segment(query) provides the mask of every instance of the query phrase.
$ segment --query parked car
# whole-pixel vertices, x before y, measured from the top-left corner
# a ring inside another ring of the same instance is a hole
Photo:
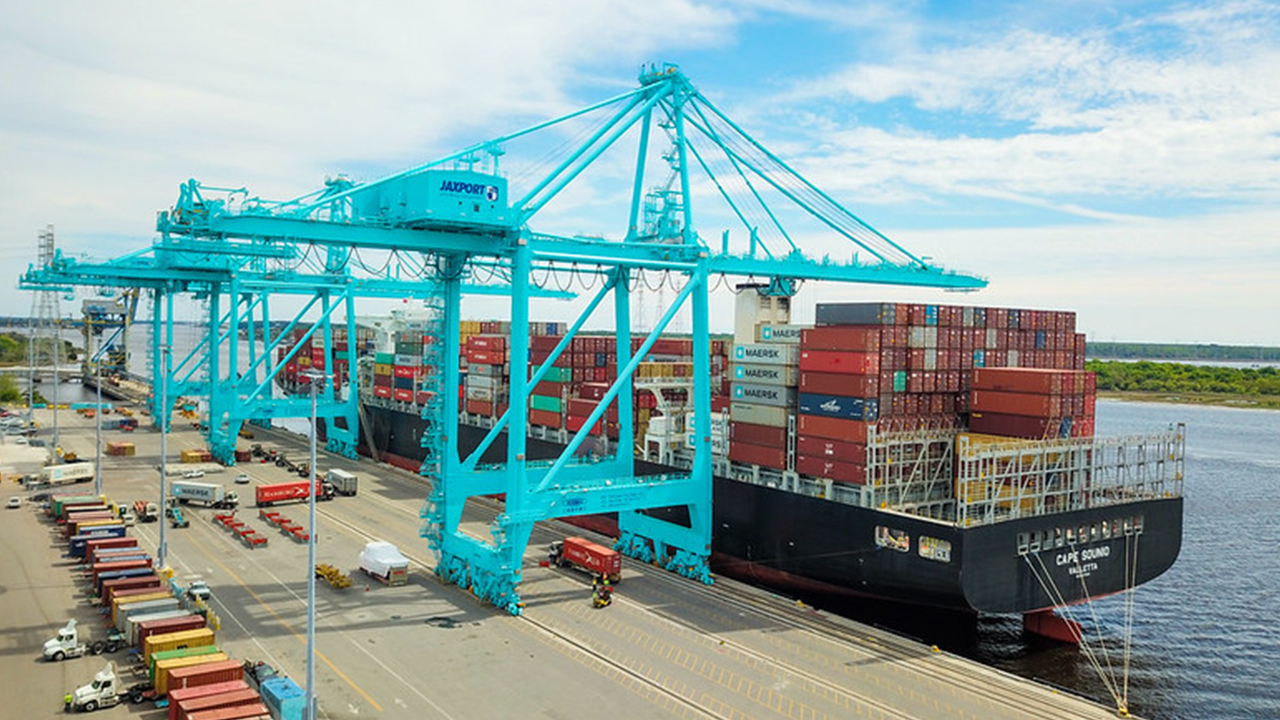
[[[21,505],[21,498],[18,496],[12,496],[8,499],[6,507],[10,509],[19,508]]]
[[[201,470],[190,470],[182,473],[182,477],[185,479],[190,479],[201,478],[205,476],[205,472]]]
[[[237,484],[247,484],[251,481],[247,474],[241,473],[236,477],[234,482]]]
[[[198,599],[207,601],[211,596],[211,591],[204,580],[196,580],[191,583],[186,592],[188,596],[193,599]]]

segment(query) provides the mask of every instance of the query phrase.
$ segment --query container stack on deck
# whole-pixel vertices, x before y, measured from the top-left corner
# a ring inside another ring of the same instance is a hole
[[[466,412],[486,417],[499,417],[507,408],[509,399],[509,377],[510,365],[508,333],[499,334],[499,328],[491,328],[492,332],[470,335],[462,346],[463,362],[465,362],[466,374],[463,383],[465,389],[464,408]]]

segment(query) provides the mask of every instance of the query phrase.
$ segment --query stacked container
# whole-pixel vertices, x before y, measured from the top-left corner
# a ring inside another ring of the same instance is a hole
[[[505,411],[509,402],[509,386],[508,381],[510,364],[508,336],[495,334],[476,334],[468,337],[463,348],[463,354],[467,369],[464,385],[465,391],[465,412],[488,417],[498,417]]]
[[[981,368],[974,371],[972,384],[969,429],[977,433],[1033,439],[1052,437],[1088,437],[1093,435],[1096,398],[1096,375],[1086,371],[1010,368]]]
[[[796,367],[799,355],[798,345],[786,341],[735,345],[733,349],[732,383],[730,401],[729,460],[780,470],[789,470],[788,454],[790,422],[796,411],[798,398]]]

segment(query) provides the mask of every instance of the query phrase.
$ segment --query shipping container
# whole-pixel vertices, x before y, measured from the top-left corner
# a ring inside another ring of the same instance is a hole
[[[756,342],[764,344],[784,344],[795,345],[801,343],[802,332],[808,329],[808,326],[783,324],[760,323],[756,328]]]
[[[735,362],[753,364],[782,365],[795,365],[798,358],[799,351],[797,346],[776,344],[743,344],[734,346],[733,358]]]
[[[172,599],[174,594],[167,588],[158,586],[147,588],[136,588],[129,591],[140,590],[145,590],[146,592],[125,596],[112,597],[110,611],[110,619],[113,625],[127,612],[128,607],[139,604]]]
[[[897,306],[892,303],[818,303],[815,307],[815,320],[817,325],[885,325],[906,324],[907,317],[898,322]]]
[[[865,466],[857,464],[841,462],[826,458],[797,455],[795,471],[800,474],[829,479],[839,483],[861,485],[866,483],[866,473]]]
[[[802,332],[800,344],[802,350],[865,352],[877,352],[882,348],[884,333],[880,326],[830,326],[807,329]]]
[[[758,465],[780,470],[787,470],[787,451],[785,447],[769,447],[749,444],[730,440],[728,456],[732,461]]]
[[[730,419],[735,422],[740,422],[761,425],[767,425],[786,428],[788,424],[788,418],[794,414],[794,409],[778,406],[763,405],[734,401],[730,407]]]
[[[147,668],[149,678],[154,682],[156,663],[162,661],[177,658],[200,656],[214,654],[222,651],[215,645],[207,645],[203,646],[192,646],[156,652],[149,657]]]
[[[272,717],[281,720],[302,720],[305,707],[305,691],[290,679],[286,677],[275,677],[265,680],[262,684],[262,693],[263,701],[272,713]]]
[[[143,587],[135,587],[123,589],[116,587],[107,588],[104,583],[103,597],[101,599],[104,605],[113,606],[118,601],[130,598],[167,593],[168,589],[159,584],[154,584]],[[158,576],[151,576],[157,580],[159,580]]]
[[[978,412],[1048,418],[1062,416],[1062,396],[1025,393],[1006,392],[983,390],[972,390],[970,397],[970,407],[972,411]]]
[[[799,410],[801,414],[826,416],[850,420],[873,422],[879,418],[879,398],[854,398],[832,395],[809,393],[799,393]]]
[[[188,715],[186,720],[273,720],[265,704],[260,702],[197,712]]]
[[[107,549],[125,547],[135,547],[139,544],[136,538],[125,536],[107,537],[93,538],[85,542],[84,551],[85,560],[89,562],[93,561],[95,548]]]
[[[798,434],[826,438],[865,445],[867,441],[869,428],[872,423],[861,421],[811,415],[799,415],[797,426]]]
[[[183,701],[177,709],[176,716],[177,720],[186,720],[194,714],[219,709],[237,707],[259,703],[266,704],[259,693],[249,688],[245,688],[216,695],[211,695],[193,698]]]
[[[186,688],[243,679],[244,669],[241,662],[229,659],[221,662],[178,668],[171,671],[168,678],[168,690]]]
[[[130,619],[152,615],[157,613],[180,609],[180,600],[170,593],[164,597],[131,603],[126,603],[119,605],[114,614],[113,621],[116,627],[124,632]]]
[[[875,397],[881,393],[881,375],[870,374],[866,375],[853,375],[832,373],[802,372],[799,375],[799,388],[800,392],[858,397]],[[906,373],[902,371],[903,387],[904,391]]]
[[[615,550],[605,547],[581,537],[568,537],[557,545],[553,544],[552,562],[562,567],[571,566],[585,570],[594,576],[601,576],[614,583],[621,580],[621,555]]]
[[[748,383],[787,386],[797,386],[799,379],[799,369],[794,365],[762,365],[737,363],[733,366],[732,371],[733,380]]]
[[[141,625],[152,621],[190,615],[189,611],[180,608],[175,610],[161,611],[135,616],[129,615],[125,623],[126,627],[121,630],[126,634],[129,644],[136,647],[140,645],[139,634]]]
[[[731,396],[734,402],[745,402],[755,404],[788,407],[794,407],[797,403],[797,393],[795,388],[778,385],[769,385],[746,383],[733,383]]]
[[[1073,436],[1071,418],[1051,418],[1011,414],[971,411],[969,418],[968,428],[973,432],[1028,439],[1036,439]]]
[[[146,638],[142,644],[142,658],[144,664],[149,665],[151,658],[155,653],[185,648],[209,646],[214,644],[214,632],[207,628],[160,635],[152,635]]]
[[[785,448],[787,440],[787,428],[734,421],[729,424],[729,438],[737,442],[763,446]]]
[[[862,444],[848,442],[813,436],[798,435],[796,439],[796,454],[865,466],[867,455],[867,447]]]
[[[120,524],[87,529],[87,532],[72,536],[68,541],[68,550],[74,556],[82,555],[92,541],[100,539],[125,539],[126,527]]]
[[[801,371],[846,374],[879,374],[879,353],[868,353],[810,350],[800,350],[799,367]]]
[[[181,705],[193,699],[213,696],[250,689],[247,683],[242,680],[234,680],[229,682],[183,688],[171,688],[168,697],[168,720],[178,720]]]
[[[171,673],[175,670],[195,667],[229,661],[229,659],[225,652],[217,652],[208,654],[190,655],[183,657],[177,657],[155,662],[153,686],[158,696],[167,695]]]
[[[193,614],[187,616],[154,621],[140,624],[138,632],[139,644],[144,643],[146,638],[152,635],[160,635],[200,629],[206,626],[205,617],[199,614]]]

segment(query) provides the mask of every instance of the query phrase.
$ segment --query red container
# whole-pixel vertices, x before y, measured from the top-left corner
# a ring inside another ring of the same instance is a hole
[[[799,387],[801,392],[856,397],[873,397],[879,395],[881,387],[881,374],[855,375],[812,372],[800,372]]]
[[[799,366],[802,371],[822,372],[846,374],[875,374],[879,372],[879,353],[844,352],[811,350],[802,350],[800,354]]]
[[[152,561],[150,557],[137,560],[117,561],[111,562],[95,563],[89,572],[90,578],[96,586],[101,575],[108,572],[140,568],[148,568],[152,567]]]
[[[186,720],[258,720],[263,719],[270,720],[271,716],[265,705],[260,701],[255,703],[201,711],[187,715]]]
[[[1061,396],[1040,394],[1005,392],[982,390],[972,390],[970,400],[971,411],[1047,418],[1062,415]]]
[[[566,416],[566,427],[569,431],[576,432],[583,427],[588,419],[588,415],[580,415],[570,414]],[[592,428],[588,434],[599,435],[603,434],[606,421],[599,420]]]
[[[824,458],[798,455],[796,459],[796,472],[803,475],[830,479],[841,483],[861,485],[866,483],[866,472],[864,466],[851,463],[838,462]]]
[[[395,388],[392,392],[393,399],[405,402],[413,402],[414,391],[410,389]]]
[[[821,416],[805,415],[798,415],[798,434],[832,439],[866,445],[868,429],[872,423],[861,421]]]
[[[1060,436],[1061,420],[1008,414],[981,412],[971,412],[969,419],[969,430],[976,433],[1031,439],[1038,439]]]
[[[588,382],[580,386],[579,393],[580,398],[588,400],[602,400],[611,385],[607,383]]]
[[[243,679],[243,667],[240,661],[229,659],[228,660],[183,667],[172,668],[169,672],[168,688],[170,692],[182,688],[188,688]]]
[[[972,389],[1041,394],[1069,394],[1075,392],[1082,392],[1084,388],[1084,375],[1091,374],[1072,370],[1059,369],[1011,368],[975,368],[972,381]]]
[[[786,428],[738,422],[731,422],[729,428],[729,436],[732,441],[754,445],[777,448],[786,448],[787,432]]]
[[[183,617],[178,617],[144,622],[138,625],[138,646],[142,647],[146,637],[155,634],[162,634],[202,628],[206,627],[205,617],[198,615],[190,615]]]
[[[467,413],[485,416],[492,416],[494,406],[491,401],[484,401],[467,399],[465,403],[465,409]]]
[[[120,596],[120,592],[142,589],[152,591],[163,586],[161,579],[156,574],[124,578],[117,578],[103,582],[100,594],[100,598],[109,603],[115,597]]]
[[[474,335],[467,338],[466,348],[470,350],[491,351],[505,351],[507,347],[507,336],[495,335]],[[553,349],[560,338],[547,338],[552,341],[545,349],[549,350]],[[531,336],[531,349],[544,349],[537,344]],[[542,337],[537,339],[541,341]]]
[[[882,343],[881,326],[823,326],[801,329],[800,349],[843,351],[874,352],[880,350]]]
[[[604,575],[612,582],[618,582],[621,578],[621,555],[616,551],[597,544],[580,537],[568,537],[563,542],[563,556],[564,560],[586,570],[594,575]]]
[[[393,376],[403,378],[413,378],[417,373],[417,368],[411,366],[395,365],[393,368]]]
[[[731,400],[727,393],[725,394],[711,396],[711,412],[729,412]]]
[[[528,412],[528,420],[530,424],[547,427],[558,428],[562,427],[562,421],[560,413],[556,412],[530,409]]]
[[[865,466],[866,461],[867,449],[865,445],[803,435],[796,438],[796,449],[797,455],[855,464]]]
[[[168,695],[169,702],[168,709],[168,720],[177,720],[181,704],[194,699],[212,696],[249,689],[247,684],[242,680],[234,680],[229,682],[183,688],[170,691]]]
[[[531,390],[529,394],[534,395],[560,398],[565,396],[567,385],[563,383],[541,381]]]
[[[786,447],[769,447],[734,441],[729,442],[729,459],[738,462],[753,464],[780,470],[786,470]]]
[[[224,708],[248,705],[261,702],[260,695],[252,689],[246,688],[214,695],[208,695],[184,700],[176,712],[176,720],[187,720],[192,714]],[[171,699],[171,704],[175,705]]]
[[[85,561],[91,564],[95,561],[96,557],[95,549],[99,548],[104,549],[137,547],[138,543],[137,539],[132,537],[116,537],[114,538],[105,538],[90,540],[86,542]]]
[[[389,386],[379,385],[375,384],[374,389],[374,393],[376,397],[390,398],[392,395],[392,388]]]
[[[307,499],[309,480],[290,482],[267,485],[260,485],[255,487],[255,501],[257,505],[270,504],[276,502],[303,499]],[[321,479],[317,476],[315,490],[318,495],[322,487]]]
[[[151,575],[144,578],[149,581],[154,581],[155,584],[137,587],[129,587],[125,589],[115,586],[109,589],[105,586],[116,581],[107,581],[104,585],[104,589],[102,593],[102,600],[104,604],[109,606],[114,600],[139,595],[148,594],[152,594],[163,587],[159,576]],[[131,580],[136,578],[126,578]]]
[[[466,354],[466,358],[469,363],[496,365],[501,365],[505,363],[507,358],[505,352],[467,349]]]

